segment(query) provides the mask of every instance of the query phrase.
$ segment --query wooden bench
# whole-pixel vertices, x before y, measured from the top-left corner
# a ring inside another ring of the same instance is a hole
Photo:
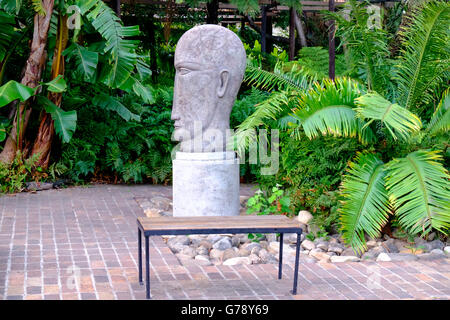
[[[297,294],[297,289],[298,271],[300,247],[300,238],[302,231],[300,227],[300,223],[295,220],[282,216],[245,216],[223,217],[214,216],[202,217],[158,217],[154,218],[140,217],[137,219],[138,229],[139,283],[143,285],[142,276],[142,233],[145,238],[146,292],[146,298],[150,300],[150,270],[149,237],[159,235],[179,235],[202,234],[224,234],[229,233],[233,234],[242,233],[280,233],[279,266],[278,279],[282,278],[283,233],[296,233],[297,237],[295,262],[294,279],[292,294]]]

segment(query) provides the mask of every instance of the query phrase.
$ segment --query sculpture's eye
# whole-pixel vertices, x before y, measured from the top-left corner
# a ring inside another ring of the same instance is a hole
[[[189,73],[190,71],[189,69],[185,68],[179,68],[178,71],[180,75],[185,75]]]

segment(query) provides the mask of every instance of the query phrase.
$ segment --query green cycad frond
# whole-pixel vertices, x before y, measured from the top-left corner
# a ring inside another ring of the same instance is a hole
[[[311,139],[321,135],[328,135],[348,137],[358,137],[361,142],[367,143],[373,140],[374,136],[370,128],[364,126],[365,124],[362,120],[356,117],[356,112],[352,109],[356,107],[354,100],[361,95],[363,88],[356,82],[348,78],[336,78],[335,82],[328,80],[324,80],[324,86],[317,83],[309,90],[305,93],[301,94],[298,108],[293,111],[293,116],[295,117],[307,136]]]
[[[262,69],[260,66],[256,66],[252,63],[247,64],[246,74],[244,79],[248,84],[258,88],[270,91],[275,87],[279,90],[297,90],[306,88],[315,80],[311,76],[302,71],[298,65],[294,63],[283,63],[282,61],[278,61],[275,66],[273,72]]]
[[[387,221],[389,214],[388,195],[384,183],[385,170],[384,169],[384,164],[378,157],[373,154],[367,153],[358,153],[353,162],[350,162],[346,173],[343,178],[340,192],[343,198],[339,208],[341,228],[344,240],[348,244],[357,252],[361,253],[366,251],[365,232],[372,238],[378,237],[382,228]]]
[[[433,0],[416,9],[416,13],[411,16],[409,25],[403,30],[399,32],[404,39],[402,44],[404,49],[401,52],[401,57],[396,66],[395,77],[398,82],[398,98],[396,102],[408,109],[415,111],[420,110],[420,106],[430,102],[433,98],[433,91],[441,84],[448,80],[450,62],[449,58],[450,52],[449,41],[450,43],[450,30],[448,26],[448,21],[450,21],[450,3],[445,1],[437,1]]]
[[[252,141],[256,140],[256,133],[255,129],[264,124],[266,120],[270,119],[275,120],[277,119],[279,115],[291,110],[291,101],[297,97],[296,92],[288,92],[282,91],[273,93],[269,98],[256,106],[255,112],[243,121],[238,127],[238,129],[233,137],[232,143],[229,147],[237,151],[241,156]]]
[[[392,160],[387,166],[386,187],[388,191],[391,202],[395,210],[400,226],[412,234],[417,234],[421,232],[425,235],[430,232],[432,228],[445,233],[450,226],[450,185],[449,181],[450,177],[448,173],[441,163],[443,158],[439,151],[419,150],[410,154],[404,158]]]
[[[414,114],[397,104],[392,103],[376,93],[369,93],[355,99],[355,101],[358,107],[355,110],[359,118],[366,119],[370,119],[366,126],[375,120],[380,120],[386,127],[394,139],[398,139],[398,137],[406,140],[411,133],[419,131],[422,127],[421,120]]]
[[[426,129],[428,133],[432,135],[441,132],[445,132],[450,130],[450,87],[446,90],[445,90],[439,103]]]

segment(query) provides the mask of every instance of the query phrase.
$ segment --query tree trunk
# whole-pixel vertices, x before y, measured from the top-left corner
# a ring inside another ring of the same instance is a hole
[[[335,79],[335,21],[331,19],[331,23],[329,31],[329,78],[333,80]],[[335,1],[333,0],[329,0],[329,9],[330,13],[335,11]]]
[[[207,24],[218,24],[218,17],[219,1],[217,0],[211,0],[211,1],[207,3],[207,18],[206,20]]]
[[[25,74],[21,81],[21,84],[34,88],[38,86],[45,65],[46,57],[46,53],[45,49],[47,41],[49,27],[54,5],[54,0],[42,0],[42,5],[46,13],[45,17],[35,13],[34,20],[34,29],[30,55],[26,63]],[[17,151],[22,149],[22,147],[24,132],[27,126],[31,112],[31,109],[27,109],[28,103],[20,103],[15,116],[10,134],[6,142],[3,150],[0,154],[0,162],[11,164],[15,156]]]
[[[37,136],[36,137],[31,154],[32,155],[38,154],[37,162],[35,164],[36,167],[40,167],[43,169],[47,169],[49,162],[51,149],[53,138],[55,134],[54,129],[54,124],[50,114],[49,114],[44,111],[41,112],[41,120]],[[64,58],[62,54],[66,47],[68,39],[67,17],[59,15],[57,37],[54,54],[51,73],[52,80],[58,76],[64,74]],[[48,95],[49,100],[53,102],[56,106],[61,107],[62,95],[63,94],[50,92]]]
[[[293,14],[295,25],[299,36],[300,42],[302,47],[307,47],[307,42],[303,26],[302,27],[302,23],[296,11],[294,10]]]
[[[289,39],[290,43],[289,44],[289,61],[290,61],[294,60],[295,56],[295,9],[290,7],[289,31]]]

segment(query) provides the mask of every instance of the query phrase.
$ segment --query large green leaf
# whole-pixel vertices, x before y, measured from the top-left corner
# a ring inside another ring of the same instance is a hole
[[[63,142],[67,143],[71,140],[72,136],[76,129],[77,119],[77,114],[75,110],[69,111],[66,112],[57,106],[46,97],[39,97],[38,100],[44,107],[47,113],[49,113],[54,121],[55,131],[60,137]]]
[[[373,154],[367,153],[359,153],[356,157],[353,162],[350,162],[347,171],[342,180],[341,191],[342,200],[339,209],[342,235],[347,244],[351,245],[355,251],[361,253],[366,250],[365,233],[372,238],[376,238],[387,221],[389,214],[388,195],[384,183],[385,170],[383,162],[379,158]]]
[[[1,0],[0,3],[0,8],[7,12],[7,13],[14,14],[18,15],[20,11],[22,3],[23,0]]]
[[[70,59],[75,59],[77,67],[77,72],[82,76],[85,81],[93,81],[95,76],[98,62],[98,52],[90,51],[84,47],[76,43],[74,43],[66,49],[63,53],[65,55]]]
[[[15,30],[14,31],[15,20],[14,16],[9,14],[5,12],[0,11],[0,63],[4,59],[17,34]]]
[[[17,82],[13,80],[10,80],[4,85],[0,87],[0,107],[2,107],[17,99],[18,99],[22,102],[26,100],[31,97],[35,93],[35,89],[28,87]]]
[[[325,80],[323,85],[315,84],[315,86],[306,92],[301,94],[299,105],[294,111],[293,115],[298,121],[307,136],[311,139],[321,135],[328,135],[348,137],[358,137],[364,144],[373,140],[373,133],[369,127],[366,127],[364,121],[356,117],[356,112],[353,110],[356,106],[354,101],[361,93],[362,88],[355,82],[347,78],[336,78],[335,82],[329,80]]]
[[[416,132],[420,130],[422,125],[420,119],[413,113],[397,104],[392,103],[376,93],[369,93],[355,99],[355,103],[359,106],[355,110],[360,118],[365,119],[369,119],[366,126],[375,120],[380,120],[386,127],[394,139],[398,139],[399,137],[406,140],[412,132]]]
[[[388,163],[387,167],[386,186],[392,203],[399,221],[400,226],[412,234],[424,233],[424,235],[430,232],[433,228],[442,232],[447,232],[450,225],[450,176],[442,164],[443,159],[439,151],[418,150],[418,151],[411,153],[405,158],[395,159]]]
[[[78,1],[81,12],[89,20],[92,25],[101,35],[106,41],[104,51],[107,55],[109,63],[103,67],[100,77],[101,81],[107,85],[114,88],[119,88],[126,90],[131,88],[128,80],[130,76],[134,71],[135,66],[137,62],[137,57],[136,52],[139,41],[127,39],[126,38],[139,35],[139,30],[138,26],[123,26],[121,21],[110,7],[101,1],[93,0]]]
[[[432,135],[440,132],[446,132],[450,130],[450,87],[444,93],[441,100],[438,105],[427,127],[427,131]]]
[[[67,85],[62,75],[58,75],[58,76],[49,82],[45,83],[45,84],[50,92],[59,93],[61,93],[65,91],[67,87]]]
[[[398,98],[396,102],[408,109],[410,109],[414,112],[421,111],[423,105],[434,99],[433,94],[438,87],[448,81],[448,77],[450,68],[450,29],[448,23],[450,20],[450,3],[446,1],[439,1],[433,0],[428,2],[424,2],[424,6],[418,6],[413,14],[409,17],[408,26],[403,30],[400,33],[404,39],[402,43],[403,47],[400,58],[395,69],[395,77],[398,82]]]
[[[93,104],[102,108],[106,110],[110,110],[115,112],[122,118],[127,121],[131,120],[140,121],[140,116],[133,113],[119,101],[113,97],[106,94],[100,94],[95,96],[92,100]]]

